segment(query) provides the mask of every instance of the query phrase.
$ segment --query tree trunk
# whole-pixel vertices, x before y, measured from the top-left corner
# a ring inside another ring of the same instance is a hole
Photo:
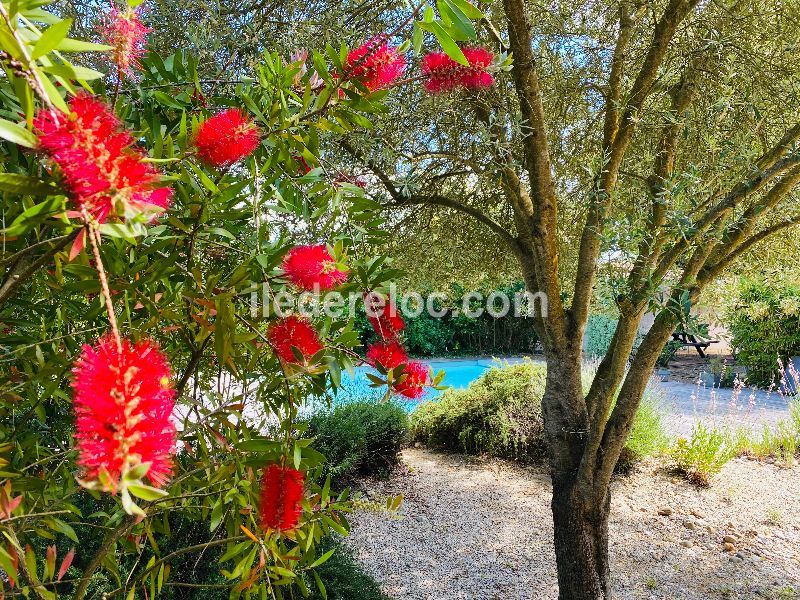
[[[554,542],[558,574],[559,600],[606,600],[611,597],[610,576],[608,557],[608,521],[610,505],[610,493],[607,485],[579,478],[578,473],[585,452],[589,425],[581,379],[581,357],[579,349],[570,348],[568,352],[548,357],[548,379],[543,401],[543,410],[553,489],[552,508],[554,527]]]
[[[601,497],[593,497],[592,493],[584,493],[573,478],[553,476],[552,508],[554,527],[554,541],[558,574],[559,600],[606,600],[611,598],[610,573],[608,554],[608,522],[610,503],[609,489],[602,490]]]

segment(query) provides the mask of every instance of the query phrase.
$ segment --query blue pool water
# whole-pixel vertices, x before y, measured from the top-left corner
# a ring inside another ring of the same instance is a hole
[[[422,361],[431,366],[435,374],[443,370],[445,374],[442,385],[460,389],[466,388],[471,382],[477,379],[487,370],[493,366],[500,366],[504,364],[515,364],[525,360],[518,357],[494,359],[432,360]],[[384,388],[373,388],[365,374],[371,370],[367,368],[357,368],[354,378],[344,373],[342,379],[342,388],[334,399],[334,403],[343,404],[354,401],[366,399],[379,400],[385,392]],[[413,411],[421,401],[433,399],[442,392],[433,389],[428,389],[424,397],[419,400],[411,401],[395,400],[409,412]]]

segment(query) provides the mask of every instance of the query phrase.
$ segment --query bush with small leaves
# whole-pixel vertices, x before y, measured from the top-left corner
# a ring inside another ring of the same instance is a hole
[[[699,422],[693,428],[691,436],[687,438],[680,438],[670,450],[670,455],[674,463],[675,470],[689,481],[703,487],[709,486],[713,476],[719,473],[722,469],[736,454],[736,447],[731,438],[726,432],[708,427]]]

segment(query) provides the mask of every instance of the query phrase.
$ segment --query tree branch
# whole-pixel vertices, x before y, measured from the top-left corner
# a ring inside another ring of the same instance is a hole
[[[547,353],[564,347],[566,332],[565,316],[561,296],[561,286],[559,278],[557,235],[558,229],[557,202],[541,91],[532,48],[531,28],[524,0],[504,0],[510,45],[515,58],[512,71],[516,91],[520,104],[522,119],[521,125],[525,167],[530,181],[530,194],[533,207],[533,216],[521,215],[529,224],[524,233],[530,244],[530,259],[534,263],[533,274],[536,279],[536,290],[546,293],[549,301],[549,314],[545,324],[546,334],[542,341]]]
[[[571,310],[571,336],[575,342],[583,335],[596,277],[596,270],[605,218],[615,190],[622,162],[633,137],[639,113],[646,99],[650,94],[670,43],[679,25],[700,0],[671,0],[655,27],[652,41],[638,75],[628,95],[629,99],[621,117],[617,116],[619,109],[609,97],[606,107],[607,115],[604,139],[609,145],[604,147],[604,153],[607,157],[603,170],[595,176],[595,187],[590,196],[590,204],[580,243],[575,288]],[[616,46],[623,44],[618,56],[615,49],[616,66],[612,63],[610,82],[618,87],[620,83],[614,80],[620,77],[626,41],[623,29],[632,25],[628,22],[620,24],[620,36]],[[620,19],[627,18],[624,10]]]
[[[75,600],[83,600],[87,591],[90,579],[102,562],[106,555],[121,537],[127,533],[136,524],[136,517],[132,516],[127,516],[120,524],[117,528],[109,532],[98,550],[90,562],[84,570],[74,596]]]
[[[54,245],[47,250],[41,256],[34,260],[29,260],[27,254],[17,253],[20,257],[11,268],[5,280],[0,287],[0,306],[10,298],[18,286],[28,279],[52,259],[55,255],[69,244],[82,230],[78,229],[73,233],[53,239]]]
[[[471,216],[489,228],[511,247],[515,252],[519,251],[519,240],[514,236],[504,227],[496,221],[478,209],[451,198],[438,194],[431,194],[429,195],[415,195],[401,199],[392,203],[384,205],[385,208],[400,208],[410,205],[435,205],[450,208]]]
[[[742,242],[728,253],[725,257],[703,268],[698,276],[698,281],[703,285],[707,284],[715,278],[724,270],[754,246],[774,234],[784,229],[800,225],[800,216],[798,216],[775,224],[753,235]]]

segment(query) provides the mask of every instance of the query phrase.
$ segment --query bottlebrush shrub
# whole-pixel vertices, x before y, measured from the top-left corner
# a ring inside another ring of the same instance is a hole
[[[430,53],[423,58],[422,67],[423,74],[426,78],[425,87],[428,92],[435,94],[455,90],[460,88],[477,90],[491,87],[494,83],[494,79],[489,69],[494,59],[494,54],[485,48],[476,47],[472,48],[463,48],[462,51],[470,66],[459,64],[444,52]]]
[[[81,91],[69,103],[70,116],[54,110],[41,110],[33,123],[39,134],[39,146],[59,168],[61,176],[74,204],[73,217],[79,217],[78,211],[85,208],[94,219],[102,223],[112,213],[122,218],[144,212],[159,213],[168,207],[172,192],[169,187],[159,185],[159,174],[152,165],[143,161],[145,155],[133,146],[133,135],[125,130],[118,118],[107,105]]]
[[[174,390],[172,386],[170,369],[166,359],[152,343],[146,340],[135,344],[123,339],[119,347],[111,335],[102,338],[93,346],[85,345],[74,369],[74,399],[79,457],[78,463],[84,470],[83,478],[88,487],[116,492],[122,478],[135,468],[143,466],[142,472],[157,488],[165,485],[172,471],[172,456],[175,450],[175,427],[171,419],[174,406]]]
[[[398,394],[407,398],[414,399],[420,399],[425,393],[425,388],[429,383],[429,367],[423,363],[418,361],[411,361],[404,365],[401,373],[395,373],[396,377],[392,384],[394,391]]]
[[[373,365],[382,367],[385,370],[392,369],[408,362],[408,356],[401,344],[396,339],[388,342],[383,342],[374,344],[368,347],[366,355],[368,362]]]
[[[396,340],[405,327],[405,323],[398,306],[393,298],[389,297],[376,297],[374,293],[365,295],[365,305],[372,308],[367,313],[367,317],[375,332],[380,338],[386,341]]]
[[[317,332],[308,319],[295,315],[290,315],[270,325],[267,334],[273,349],[280,359],[288,363],[300,364],[309,362],[312,357],[323,348]]]
[[[364,256],[366,249],[386,246],[379,205],[358,186],[344,183],[324,156],[345,130],[359,136],[384,114],[387,91],[363,98],[363,88],[399,83],[400,52],[387,45],[349,65],[365,86],[346,82],[343,96],[324,90],[347,70],[347,51],[317,52],[289,61],[290,50],[266,51],[256,61],[236,66],[235,82],[189,45],[170,57],[144,52],[143,8],[109,13],[103,38],[113,47],[91,63],[107,73],[69,62],[105,48],[63,38],[70,24],[36,3],[21,2],[11,18],[19,36],[0,36],[4,56],[27,57],[22,71],[12,64],[0,83],[3,165],[0,187],[4,219],[0,252],[0,327],[4,356],[0,367],[0,463],[5,475],[2,528],[15,542],[0,542],[0,565],[14,594],[61,595],[79,600],[97,596],[96,583],[109,581],[108,595],[123,598],[164,594],[190,572],[171,568],[180,561],[218,556],[215,584],[228,583],[234,595],[300,597],[314,585],[322,538],[347,531],[345,495],[337,498],[317,475],[325,459],[302,434],[299,415],[307,398],[341,389],[341,373],[359,364],[358,337],[349,318],[280,319],[272,299],[318,279],[322,287],[342,283],[365,292],[384,287],[393,275],[382,257]],[[320,254],[302,266],[318,269],[292,280],[284,248],[307,245],[306,235],[330,245],[332,256],[349,256],[347,270]],[[193,521],[209,538],[196,543],[171,536],[171,521]],[[264,464],[286,467],[283,489],[261,485]],[[402,319],[378,328],[402,345]],[[422,376],[402,378],[391,381],[415,394]],[[75,548],[75,567],[64,566],[67,545]],[[254,291],[254,282],[270,289],[263,303]],[[303,513],[292,523],[301,487]],[[83,543],[99,532],[104,533],[104,543]],[[385,38],[400,41],[404,30]]]
[[[136,9],[128,7],[121,11],[114,7],[100,20],[99,28],[103,43],[112,46],[112,59],[118,70],[118,77],[122,78],[123,74],[129,77],[135,77],[137,72],[141,67],[140,61],[145,53],[146,39],[147,35],[151,30],[140,22],[141,6]]]

